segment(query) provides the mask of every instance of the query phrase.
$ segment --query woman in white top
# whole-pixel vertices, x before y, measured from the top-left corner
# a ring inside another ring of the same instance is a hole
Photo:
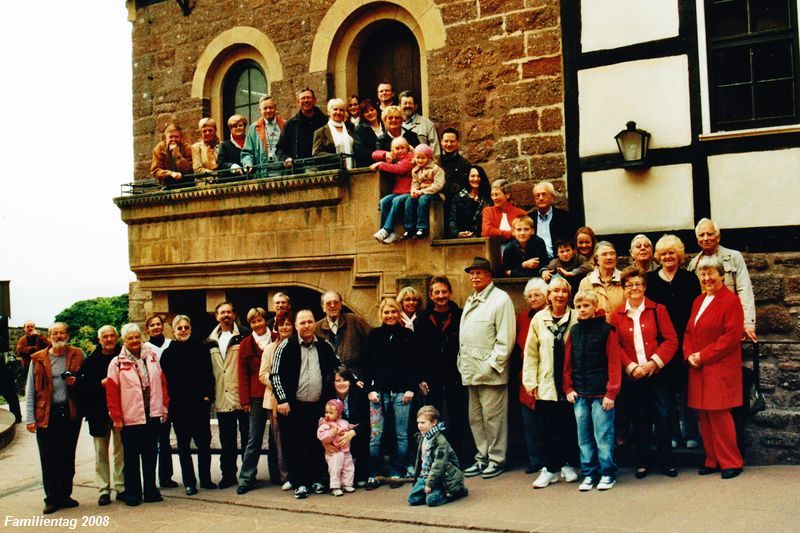
[[[354,140],[352,134],[353,125],[347,119],[347,112],[345,102],[340,99],[330,99],[327,105],[329,119],[327,124],[315,131],[313,140],[312,155],[315,156],[331,154],[346,154],[346,169],[353,169]]]

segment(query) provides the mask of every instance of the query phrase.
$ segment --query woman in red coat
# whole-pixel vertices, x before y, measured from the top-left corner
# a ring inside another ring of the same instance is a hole
[[[482,222],[481,237],[497,237],[503,242],[507,242],[512,238],[513,234],[511,223],[517,216],[527,214],[524,210],[514,205],[511,200],[510,182],[503,179],[499,179],[492,182],[490,195],[494,205],[485,207],[482,212]]]
[[[624,389],[634,429],[633,436],[635,445],[636,479],[647,477],[647,457],[649,446],[650,427],[654,424],[656,429],[658,461],[662,474],[674,478],[678,473],[673,461],[670,430],[668,421],[669,407],[669,391],[666,374],[661,372],[671,360],[678,347],[678,339],[666,308],[645,297],[647,283],[646,272],[637,266],[630,266],[623,271],[620,278],[626,301],[612,313],[611,323],[617,330],[623,369],[629,378]]]
[[[696,270],[703,292],[694,302],[685,334],[683,348],[685,357],[689,365],[688,406],[699,411],[699,426],[706,454],[705,464],[699,471],[699,475],[707,475],[721,470],[722,479],[729,479],[739,475],[743,467],[743,459],[737,447],[736,434],[730,409],[742,405],[741,353],[744,317],[741,300],[724,285],[724,264],[716,257],[704,257],[699,261]]]

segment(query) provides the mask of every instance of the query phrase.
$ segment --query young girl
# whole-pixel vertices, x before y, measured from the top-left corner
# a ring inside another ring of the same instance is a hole
[[[414,149],[414,158],[415,166],[412,172],[412,181],[410,195],[405,203],[404,232],[402,239],[412,238],[417,239],[425,238],[429,233],[429,204],[442,188],[445,182],[445,173],[443,169],[433,162],[433,149],[426,144],[419,144]],[[442,200],[445,198],[440,194]]]
[[[346,492],[350,493],[354,492],[353,484],[355,468],[350,451],[350,442],[355,435],[354,426],[341,418],[344,408],[344,403],[336,398],[327,402],[325,406],[324,417],[319,420],[317,436],[324,446],[325,452],[325,458],[328,465],[331,493],[335,496],[341,496]]]
[[[380,243],[391,244],[399,238],[394,232],[394,227],[398,216],[402,213],[405,202],[409,197],[412,177],[411,172],[414,164],[408,141],[402,137],[395,137],[391,143],[391,153],[380,149],[373,152],[372,157],[376,162],[369,167],[373,170],[380,170],[395,176],[395,182],[391,193],[385,196],[380,200],[381,218],[381,228],[373,235]]]

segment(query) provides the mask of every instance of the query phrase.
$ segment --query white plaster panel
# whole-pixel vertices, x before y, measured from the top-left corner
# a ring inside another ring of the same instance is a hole
[[[679,32],[679,16],[677,0],[592,0],[581,2],[581,22],[582,28],[581,43],[583,52],[608,49],[677,36]]]
[[[687,56],[682,55],[655,59],[633,61],[614,65],[583,70],[578,72],[580,133],[579,138],[579,152],[581,156],[614,153],[618,151],[614,137],[629,120],[636,121],[637,127],[652,133],[650,148],[678,147],[689,145],[691,141],[691,129],[689,103],[688,65]]]
[[[719,155],[708,157],[710,198],[712,218],[723,228],[778,226],[800,224],[800,147],[791,149]]]
[[[583,173],[583,188],[586,222],[597,234],[633,233],[643,231],[664,231],[693,228],[692,168],[689,164],[654,167],[643,171],[628,171],[621,169]]]

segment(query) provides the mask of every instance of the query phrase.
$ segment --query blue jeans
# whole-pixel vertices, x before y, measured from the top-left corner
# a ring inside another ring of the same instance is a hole
[[[432,194],[425,194],[417,198],[413,198],[409,195],[405,203],[404,229],[409,230],[413,229],[416,221],[416,229],[429,229],[429,204],[436,195]]]
[[[385,418],[390,411],[393,413],[395,434],[395,447],[390,460],[389,476],[405,476],[407,466],[408,444],[408,424],[411,407],[411,403],[403,403],[403,393],[383,392],[380,395],[381,404],[370,403],[370,459],[371,467],[370,478],[379,475],[383,460],[381,445]]]
[[[239,475],[239,480],[241,485],[252,486],[256,482],[257,467],[261,454],[266,423],[271,412],[263,408],[263,398],[251,399],[249,418],[249,434]]]
[[[381,228],[390,233],[394,231],[394,227],[397,223],[400,216],[403,213],[406,199],[409,198],[409,194],[388,194],[379,201],[381,213]]]
[[[614,445],[614,426],[615,410],[603,411],[602,406],[602,398],[590,398],[578,396],[574,405],[582,474],[597,479],[601,476],[609,476],[616,479],[617,467],[613,460]]]
[[[415,482],[408,496],[408,503],[412,506],[426,504],[431,507],[439,506],[448,502],[445,492],[442,487],[432,487],[430,494],[425,494],[424,490],[426,482],[425,478],[418,477]]]

